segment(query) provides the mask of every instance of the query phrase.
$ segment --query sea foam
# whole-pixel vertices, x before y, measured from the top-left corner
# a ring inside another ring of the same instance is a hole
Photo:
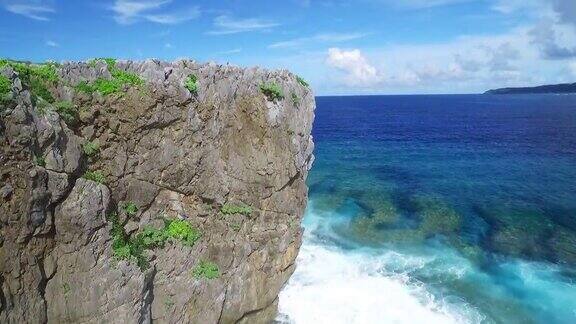
[[[281,293],[279,307],[280,314],[279,321],[285,323],[363,323],[464,323],[477,322],[469,311],[437,300],[420,285],[411,282],[406,275],[382,273],[382,264],[390,261],[394,256],[388,254],[378,257],[367,253],[346,251],[331,247],[304,243],[297,260],[297,270]],[[417,264],[419,260],[403,260],[409,263]],[[404,256],[396,254],[397,259]]]

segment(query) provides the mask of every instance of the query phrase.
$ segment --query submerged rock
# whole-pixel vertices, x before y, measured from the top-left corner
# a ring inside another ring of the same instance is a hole
[[[313,93],[289,72],[196,63],[192,61],[163,62],[152,60],[142,62],[97,60],[93,62],[52,65],[55,77],[30,84],[8,66],[0,69],[12,82],[13,99],[0,109],[0,149],[2,201],[0,208],[0,323],[151,323],[267,323],[275,317],[278,292],[292,273],[302,234],[300,223],[307,200],[306,178],[313,159],[311,130],[315,106]],[[165,220],[183,220],[201,235],[197,239],[179,242],[179,228],[161,229]],[[275,82],[283,92],[283,97],[268,98],[258,87],[265,82]],[[205,260],[215,267],[211,276],[196,276],[194,269]],[[220,212],[223,205],[238,206],[238,213]],[[191,75],[195,76],[194,88],[187,81]],[[51,96],[37,87],[40,83]]]

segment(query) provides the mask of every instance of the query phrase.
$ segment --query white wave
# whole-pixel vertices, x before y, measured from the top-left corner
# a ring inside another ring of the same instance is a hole
[[[424,266],[427,262],[423,260],[417,260],[413,257],[394,253],[383,254],[379,256],[359,251],[352,252],[320,245],[314,245],[304,242],[298,257],[296,271],[281,293],[279,306],[280,314],[279,321],[300,324],[312,323],[317,324],[326,323],[335,324],[344,323],[348,324],[361,323],[459,323],[476,322],[470,312],[437,300],[421,286],[410,282],[406,275],[396,275],[383,272],[383,264],[393,262],[407,262],[415,266]]]

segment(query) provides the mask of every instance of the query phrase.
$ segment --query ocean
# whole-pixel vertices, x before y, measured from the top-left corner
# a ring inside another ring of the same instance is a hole
[[[318,97],[314,133],[316,159],[308,179],[309,201],[303,222],[305,233],[295,272],[281,293],[279,323],[576,323],[576,95],[423,95],[419,96],[374,96]]]

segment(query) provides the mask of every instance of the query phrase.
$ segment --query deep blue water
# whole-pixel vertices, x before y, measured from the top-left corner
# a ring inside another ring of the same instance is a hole
[[[576,96],[534,95],[504,96],[482,95],[384,96],[318,97],[314,131],[316,161],[309,175],[310,199],[304,222],[305,237],[296,272],[281,295],[280,306],[284,321],[300,323],[472,322],[503,323],[576,323]],[[306,303],[315,303],[315,308],[306,307]]]

